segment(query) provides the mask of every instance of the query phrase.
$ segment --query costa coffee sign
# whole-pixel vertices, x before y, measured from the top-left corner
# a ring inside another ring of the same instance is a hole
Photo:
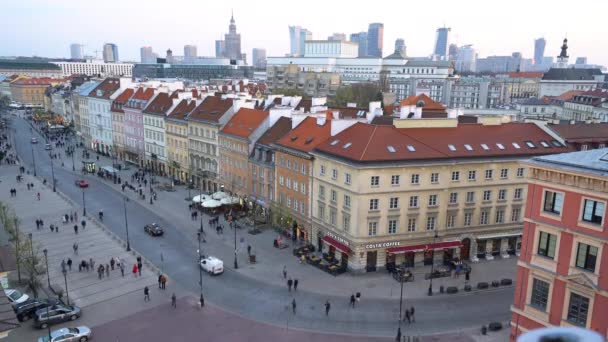
[[[350,245],[349,241],[340,236],[336,235],[331,232],[327,231],[326,234],[328,236],[345,245],[345,246],[349,246]]]
[[[369,244],[365,244],[363,247],[366,249],[375,249],[382,248],[397,247],[401,245],[400,241],[392,241],[390,242],[385,242]]]

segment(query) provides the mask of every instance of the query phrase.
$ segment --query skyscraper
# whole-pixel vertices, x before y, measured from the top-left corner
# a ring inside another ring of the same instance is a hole
[[[438,58],[443,60],[447,59],[447,52],[449,41],[449,33],[452,29],[444,27],[437,29],[435,48],[434,51],[434,55]]]
[[[219,58],[224,57],[225,57],[225,41],[223,40],[216,40],[215,43],[215,57]]]
[[[103,47],[103,58],[104,62],[109,63],[115,63],[119,61],[118,52],[118,48],[116,44],[110,43],[106,43]]]
[[[450,61],[454,61],[457,60],[458,52],[458,46],[455,44],[450,44],[448,50],[448,58]]]
[[[367,32],[361,32],[357,33],[354,33],[350,35],[350,41],[352,42],[356,42],[359,44],[358,53],[358,57],[362,58],[367,56]]]
[[[197,46],[195,45],[185,45],[184,48],[184,61],[189,62],[190,62],[195,59],[196,59],[197,55]]]
[[[262,48],[253,48],[252,53],[252,65],[256,68],[265,69],[266,67],[266,50]]]
[[[471,73],[476,71],[476,67],[477,53],[471,44],[462,46],[458,49],[456,62],[455,63],[455,68],[458,72],[463,73]]]
[[[145,46],[140,48],[140,53],[141,63],[146,64],[152,64],[156,63],[156,58],[153,51],[152,47],[148,46]]]
[[[395,40],[395,52],[397,52],[401,54],[402,56],[406,56],[406,46],[404,40],[405,39],[399,38]]]
[[[534,41],[534,64],[538,66],[543,64],[543,60],[546,43],[546,40],[543,38],[539,38]]]
[[[71,59],[83,59],[84,57],[84,45],[75,43],[70,45]]]
[[[384,28],[382,23],[371,23],[368,28],[367,41],[367,55],[371,57],[383,57],[383,32]]]
[[[306,29],[299,26],[289,26],[290,40],[290,56],[304,56],[305,47],[304,49],[306,39],[307,40],[312,40],[312,33]]]
[[[224,38],[225,46],[225,56],[233,60],[239,60],[242,58],[241,47],[241,36],[237,33],[235,21],[232,14],[230,21],[229,29],[229,33],[225,35],[225,40]]]

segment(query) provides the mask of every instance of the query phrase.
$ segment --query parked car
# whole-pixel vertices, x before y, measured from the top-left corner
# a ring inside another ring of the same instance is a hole
[[[45,150],[52,150],[52,148],[50,144],[45,144]]]
[[[75,320],[81,316],[81,309],[76,306],[69,306],[60,304],[42,309],[36,310],[35,315],[34,326],[41,329],[44,329],[51,325],[71,320]]]
[[[38,309],[46,308],[48,306],[52,306],[56,305],[60,303],[57,299],[49,298],[51,299],[28,299],[27,301],[20,303],[14,303],[13,308],[19,321],[24,321],[34,317],[35,313]]]
[[[37,138],[33,137],[31,139],[31,143],[33,144],[37,144],[38,142]]]
[[[28,300],[29,296],[16,289],[4,289],[5,293],[11,303],[22,303]]]
[[[145,225],[144,230],[146,233],[152,236],[162,236],[164,233],[164,231],[162,227],[161,227],[156,223],[151,223],[153,224],[149,224]]]
[[[39,338],[38,337],[38,342],[76,342],[74,341],[82,342],[87,341],[92,338],[92,333],[91,329],[85,326],[80,326],[75,328],[62,328],[51,332],[51,336],[50,340],[48,334]]]
[[[209,257],[203,257],[200,262],[200,265],[202,269],[212,275],[222,274],[224,270],[223,265],[223,261],[217,258],[212,256],[207,256]]]
[[[75,181],[75,183],[78,187],[83,188],[87,188],[89,185],[90,184],[86,181],[82,179],[79,179]]]

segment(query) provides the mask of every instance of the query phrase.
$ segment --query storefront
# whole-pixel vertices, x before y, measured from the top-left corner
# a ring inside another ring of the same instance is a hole
[[[348,265],[349,255],[351,252],[350,246],[352,244],[346,239],[330,232],[326,232],[323,236],[319,236],[318,245],[319,251],[330,256],[334,259],[339,260],[341,265]]]
[[[476,239],[476,250],[475,257],[478,259],[492,260],[496,258],[507,258],[518,255],[521,248],[521,231],[512,231],[514,232],[509,232],[493,234],[479,235]]]
[[[387,268],[397,265],[402,265],[406,267],[413,267],[417,264],[428,265],[439,261],[444,263],[448,263],[458,257],[462,245],[460,241],[447,241],[443,242],[438,242],[434,243],[395,247],[387,248]]]

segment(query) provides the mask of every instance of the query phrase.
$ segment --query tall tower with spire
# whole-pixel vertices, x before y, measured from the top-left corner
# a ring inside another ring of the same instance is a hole
[[[241,36],[237,32],[236,26],[233,14],[232,12],[229,28],[229,33],[225,35],[225,56],[230,59],[239,60],[242,58],[241,47]]]
[[[561,47],[561,51],[559,55],[557,57],[557,61],[555,65],[556,68],[567,68],[568,66],[569,58],[567,50],[568,48],[568,44],[567,46],[568,41],[566,37],[563,41],[563,45]]]

